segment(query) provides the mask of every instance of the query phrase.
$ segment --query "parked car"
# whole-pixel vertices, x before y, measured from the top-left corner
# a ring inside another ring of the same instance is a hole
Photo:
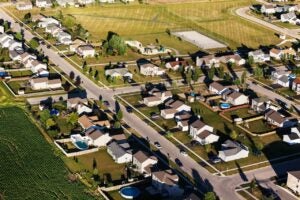
[[[128,113],[132,113],[133,111],[132,107],[128,106],[126,106],[126,110]]]
[[[106,106],[110,106],[110,105],[108,101],[103,101],[103,104]]]
[[[176,157],[175,162],[179,167],[182,167],[183,165],[181,161],[177,158]]]
[[[161,149],[162,148],[159,142],[154,142],[155,147],[159,149]]]
[[[186,151],[184,149],[180,149],[180,154],[184,155],[182,156],[187,156],[188,155]]]
[[[214,157],[210,157],[210,161],[215,164],[218,163],[222,162],[221,161],[221,159],[217,156],[212,156]]]

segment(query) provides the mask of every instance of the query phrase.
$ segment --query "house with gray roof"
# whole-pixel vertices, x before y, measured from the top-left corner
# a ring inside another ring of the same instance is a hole
[[[190,124],[190,131],[189,133],[193,140],[197,141],[202,145],[210,144],[218,141],[219,140],[219,136],[215,134],[214,133],[214,128],[208,125],[201,121],[202,120],[197,119],[197,120]]]
[[[94,127],[91,127],[84,132],[85,136],[89,138],[89,145],[91,145],[99,147],[105,147],[110,140],[112,139],[109,134],[102,129]]]
[[[269,107],[271,103],[271,102],[268,98],[264,97],[257,97],[259,98],[255,98],[251,100],[251,109],[252,109],[257,112],[260,113],[262,113],[266,111]]]
[[[296,144],[300,144],[300,134],[299,127],[295,127],[291,128],[290,132],[286,134],[283,135],[283,141],[289,144],[290,145]]]
[[[290,78],[288,76],[284,75],[279,78],[280,79],[275,80],[275,83],[283,87],[287,87],[286,88],[290,86]]]
[[[249,58],[252,57],[254,62],[256,63],[260,63],[270,61],[270,56],[269,54],[265,54],[261,49],[257,49],[259,50],[251,51],[249,52],[248,55]]]
[[[221,149],[218,153],[218,157],[222,159],[225,162],[227,162],[239,159],[248,157],[249,153],[248,147],[247,147],[244,145],[235,141],[230,140],[226,140],[222,145]]]
[[[105,72],[105,76],[107,77],[118,78],[116,79],[120,78],[123,78],[128,80],[132,79],[133,75],[127,68],[115,68],[113,69],[106,69]]]
[[[128,146],[123,144],[125,143],[119,143],[115,140],[112,140],[107,146],[107,151],[110,156],[111,154],[111,156],[115,162],[119,164],[124,163],[132,162],[132,150],[129,148],[125,148]]]

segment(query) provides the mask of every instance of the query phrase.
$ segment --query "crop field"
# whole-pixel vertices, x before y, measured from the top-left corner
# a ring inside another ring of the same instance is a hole
[[[79,181],[71,183],[67,179],[68,170],[64,167],[64,163],[59,157],[55,156],[53,151],[50,146],[45,140],[39,132],[39,131],[30,121],[22,110],[16,107],[0,108],[0,158],[1,162],[0,177],[0,199],[86,199],[93,199],[93,197],[84,192],[85,188]]]
[[[270,30],[242,19],[234,14],[234,9],[252,4],[252,0],[212,0],[208,2],[179,3],[173,4],[158,4],[142,5],[138,4],[126,5],[97,5],[84,8],[61,8],[64,15],[70,14],[90,32],[94,41],[100,41],[106,38],[108,32],[113,31],[128,39],[138,40],[145,44],[154,43],[158,40],[163,45],[177,49],[183,53],[196,51],[197,47],[186,42],[181,41],[175,37],[169,36],[166,32],[167,28],[172,31],[185,30],[195,30],[205,35],[209,36],[234,48],[244,45],[251,47],[259,47],[257,46],[277,43],[279,40]],[[42,12],[49,15],[57,15],[59,8],[55,10],[47,10]],[[18,11],[11,9],[20,16]],[[37,12],[40,10],[34,10],[31,12]]]

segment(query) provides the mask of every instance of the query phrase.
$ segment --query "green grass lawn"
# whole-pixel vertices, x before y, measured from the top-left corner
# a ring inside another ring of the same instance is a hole
[[[59,9],[61,9],[64,15],[70,14],[71,16],[75,17],[77,22],[81,23],[91,34],[91,39],[97,43],[106,38],[108,32],[111,31],[118,33],[126,39],[138,40],[145,44],[155,43],[157,38],[159,43],[167,47],[172,47],[179,50],[181,53],[194,52],[198,48],[186,42],[180,41],[176,37],[171,37],[166,34],[166,29],[175,30],[180,30],[193,29],[219,40],[227,44],[232,48],[244,45],[255,48],[261,45],[266,45],[276,43],[280,40],[274,34],[270,34],[272,31],[260,26],[242,19],[234,15],[234,9],[239,7],[248,6],[254,2],[251,0],[242,1],[238,0],[214,0],[207,2],[208,1],[188,3],[139,5],[141,4],[121,5],[123,4],[113,5],[90,6],[85,8],[73,8],[75,7],[65,8],[47,9],[41,12],[50,15],[57,15]],[[11,9],[16,15],[21,16],[28,11],[21,12]],[[33,9],[31,13],[38,13],[41,9]]]
[[[64,167],[64,163],[58,156],[54,155],[53,149],[49,145],[42,136],[37,128],[32,123],[21,109],[16,107],[0,108],[0,158],[1,162],[0,177],[0,190],[1,196],[5,199],[88,199],[92,199],[92,197],[85,193],[85,188],[80,182],[70,183],[67,179],[68,170]]]
[[[24,71],[11,71],[10,74],[12,77],[16,77],[31,76],[33,74],[31,70],[28,70]]]
[[[232,111],[225,112],[224,115],[228,117],[230,119],[232,119],[233,116],[237,116],[239,118],[245,118],[250,117],[256,115],[252,113],[249,113],[249,108],[239,108],[241,109],[237,109]]]
[[[274,128],[273,128],[269,125],[262,119],[258,120],[256,120],[248,123],[249,127],[248,129],[253,133],[263,133],[274,130]]]

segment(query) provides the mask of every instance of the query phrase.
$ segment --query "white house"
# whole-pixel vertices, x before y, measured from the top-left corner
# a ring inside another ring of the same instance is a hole
[[[259,113],[265,112],[269,107],[271,102],[269,99],[262,97],[258,97],[260,98],[255,98],[251,100],[251,108],[255,111]]]
[[[93,46],[89,45],[81,45],[77,47],[76,52],[78,55],[84,57],[82,58],[90,57],[94,57],[95,53],[95,48],[94,50]]]
[[[179,120],[181,121],[177,121],[177,128],[181,129],[180,130],[185,132],[189,130],[189,120]]]
[[[170,99],[165,104],[166,109],[161,110],[161,116],[165,119],[170,119],[174,118],[175,114],[178,113],[185,111],[189,112],[191,111],[191,107],[183,103],[182,101]]]
[[[70,45],[72,43],[71,36],[71,35],[63,31],[60,31],[56,36],[58,41],[63,44],[68,45]]]
[[[251,57],[252,57],[254,62],[256,63],[260,63],[268,61],[270,61],[270,56],[269,54],[265,54],[262,50],[258,49],[260,50],[250,51],[248,54],[249,59]]]
[[[299,128],[297,127],[293,127],[292,129],[291,127],[291,132],[287,134],[284,134],[283,137],[283,141],[289,144],[290,145],[296,144],[300,144],[300,135]]]
[[[171,91],[159,91],[157,92],[151,93],[151,96],[143,98],[143,102],[146,106],[151,107],[156,106],[162,103],[168,99],[172,98],[172,94]]]
[[[127,68],[115,68],[113,69],[106,69],[105,72],[105,76],[108,77],[108,76],[113,78],[117,78],[132,79],[133,75],[132,72],[131,74]]]
[[[158,163],[158,159],[154,156],[150,156],[146,153],[142,151],[137,151],[133,156],[132,163],[136,168],[136,170],[140,173],[145,175],[146,176],[152,175],[151,174],[151,168]]]
[[[76,108],[79,104],[86,104],[87,106],[88,102],[87,98],[73,97],[75,98],[71,98],[67,99],[67,107],[68,109],[72,109]]]
[[[4,28],[5,27],[0,25],[0,34],[3,34],[5,32]]]
[[[75,5],[75,1],[73,0],[56,0],[57,4],[62,7],[67,7],[69,5],[70,6],[74,6]]]
[[[264,117],[266,121],[272,125],[283,128],[290,127],[296,125],[297,125],[298,121],[296,120],[291,119],[284,116],[278,112],[272,109],[269,110],[269,111],[265,113]]]
[[[59,25],[52,23],[54,24],[50,23],[52,24],[48,24],[45,29],[45,32],[48,33],[49,33],[53,36],[55,36],[59,31],[60,33],[61,29]]]
[[[98,147],[102,147],[106,146],[108,142],[112,139],[109,134],[104,132],[105,131],[98,129],[100,128],[91,127],[84,132],[85,136],[89,138],[89,145],[97,146]]]
[[[173,196],[178,198],[179,196],[183,194],[183,190],[180,188],[178,184],[179,178],[171,169],[167,170],[154,172],[152,174],[152,186],[156,189],[162,194],[164,194],[171,197]]]
[[[26,52],[24,52],[24,53],[20,55],[20,62],[24,64],[30,59],[34,60],[38,58],[34,55],[30,54]]]
[[[36,7],[43,8],[48,8],[52,6],[52,4],[51,0],[36,0],[35,3]]]
[[[220,95],[228,89],[228,88],[224,86],[217,82],[214,82],[210,84],[209,87],[209,91],[212,93]]]
[[[288,176],[287,177],[287,181],[286,186],[291,190],[297,195],[300,195],[300,171],[291,171],[287,172]]]
[[[261,13],[269,15],[269,14],[273,14],[276,13],[275,8],[276,6],[272,4],[266,5],[265,4],[261,6],[261,11],[260,9]]]
[[[132,162],[132,154],[131,150],[127,150],[123,148],[120,144],[113,140],[107,146],[107,151],[110,156],[111,154],[111,156],[115,162],[119,164],[124,163]]]
[[[9,57],[10,57],[12,61],[20,61],[21,60],[21,56],[17,51],[13,50],[14,51],[9,51]]]
[[[246,60],[242,58],[241,57],[241,56],[237,54],[232,54],[234,55],[228,55],[222,56],[219,58],[220,62],[224,63],[225,64],[229,63],[236,64],[238,66],[244,65],[246,62]]]
[[[208,56],[198,57],[196,59],[196,66],[202,67],[206,67],[211,68],[212,66],[217,67],[219,67],[220,63],[220,58],[218,58],[213,55],[206,55]]]
[[[18,42],[14,40],[10,40],[9,44],[8,49],[12,51],[13,50],[22,49],[22,43],[20,42]]]
[[[91,109],[88,105],[80,103],[78,104],[77,104],[76,108],[78,116],[79,115],[80,115],[84,113],[91,113],[92,111],[92,107]]]
[[[6,42],[5,41],[9,40],[7,41],[13,40],[13,36],[11,35],[5,34],[7,33],[2,33],[0,36],[0,41],[1,45],[3,48],[7,48],[9,46],[7,45],[8,46],[4,46],[2,45]]]
[[[225,162],[227,162],[239,159],[248,157],[249,153],[248,147],[244,146],[244,145],[237,142],[230,140],[226,140],[222,145],[222,149],[219,151],[218,156],[220,158]]]
[[[270,57],[276,60],[280,60],[282,56],[282,51],[281,50],[276,48],[272,48],[270,51]]]
[[[233,91],[231,89],[230,93],[228,89],[228,93],[226,92],[227,93],[223,95],[223,99],[227,101],[226,102],[231,104],[235,106],[237,106],[247,104],[249,103],[249,98],[243,94],[239,92]]]
[[[85,5],[94,3],[96,1],[94,0],[78,0],[78,3],[81,4]]]
[[[193,139],[197,141],[202,145],[210,144],[218,141],[219,140],[219,136],[216,135],[212,132],[214,131],[213,127],[209,126],[198,119],[197,120],[193,122],[190,126],[190,135]]]
[[[51,17],[44,17],[40,19],[38,23],[38,27],[42,28],[46,28],[48,25],[53,24],[54,24],[60,27],[60,22],[57,20]]]
[[[275,80],[275,84],[276,82],[277,84],[283,86],[281,87],[286,87],[286,88],[290,86],[290,80],[288,76],[284,75],[279,78],[280,79]]]
[[[293,82],[292,85],[292,89],[298,94],[300,94],[300,78],[296,78]]]
[[[36,73],[41,69],[47,70],[47,65],[36,60],[31,58],[30,60],[29,58],[25,64],[25,67],[27,68],[31,68],[29,69],[34,73]]]
[[[294,12],[288,12],[290,13],[281,14],[280,17],[281,22],[294,24],[295,25],[300,23],[300,18],[299,20]]]
[[[33,7],[31,2],[29,1],[19,1],[18,3],[17,1],[16,9],[19,10],[23,11],[26,10],[31,10]]]
[[[49,80],[48,77],[42,77],[40,78],[34,78],[29,80],[30,85],[33,90],[52,89],[56,89],[61,88],[61,80],[59,79],[55,79]]]
[[[189,65],[187,61],[186,60],[180,61],[177,57],[175,61],[167,62],[165,65],[166,68],[169,69],[174,70],[172,71],[177,71],[181,65],[184,69],[187,67],[189,67]]]
[[[143,75],[148,76],[160,76],[164,74],[165,72],[165,70],[151,63],[145,63],[147,64],[143,64],[139,65],[140,69],[140,73]]]

